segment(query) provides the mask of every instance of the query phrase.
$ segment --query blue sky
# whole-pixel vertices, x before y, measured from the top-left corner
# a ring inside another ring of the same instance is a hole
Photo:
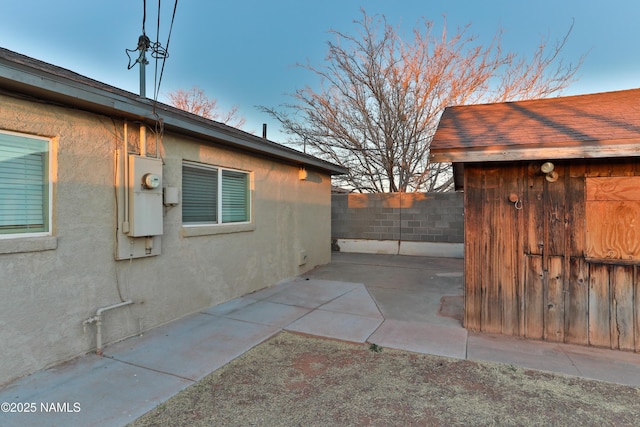
[[[408,32],[423,18],[434,21],[440,28],[445,16],[449,30],[471,23],[470,32],[488,43],[500,27],[504,30],[503,42],[506,48],[526,55],[532,53],[542,37],[547,36],[552,41],[563,37],[574,19],[574,29],[563,56],[568,62],[576,62],[582,54],[589,52],[577,80],[564,95],[600,92],[640,87],[640,2],[636,0],[393,0],[235,0],[231,1],[179,0],[174,21],[159,99],[166,103],[166,92],[199,86],[211,97],[216,98],[224,110],[235,104],[247,121],[244,130],[260,134],[264,123],[269,123],[269,138],[279,141],[278,123],[256,109],[256,105],[277,106],[289,100],[287,96],[298,88],[316,83],[315,75],[294,65],[306,61],[319,65],[324,59],[329,28],[347,32],[355,32],[354,20],[361,18],[360,7],[364,8],[369,15],[384,14],[389,22]],[[3,0],[0,6],[0,46],[71,70],[100,81],[137,93],[139,89],[139,69],[128,70],[125,48],[134,49],[142,30],[143,0]],[[161,0],[159,42],[165,47],[175,0]],[[158,17],[158,0],[147,0],[146,34],[155,42]],[[147,96],[153,96],[154,65],[152,61],[147,70]]]

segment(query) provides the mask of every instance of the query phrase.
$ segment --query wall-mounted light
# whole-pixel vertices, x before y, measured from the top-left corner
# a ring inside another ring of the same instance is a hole
[[[549,182],[553,182],[557,181],[558,177],[558,173],[554,170],[555,168],[554,164],[551,162],[546,162],[541,165],[541,171],[546,174],[545,179]]]
[[[299,170],[299,179],[302,180],[306,180],[308,176],[308,174],[305,168],[303,167],[302,166]]]
[[[546,162],[541,165],[541,171],[546,174],[550,173],[550,172],[554,171],[555,166],[554,165],[552,162]]]
[[[548,182],[556,182],[558,179],[558,173],[555,171],[553,171],[549,173],[545,177]]]

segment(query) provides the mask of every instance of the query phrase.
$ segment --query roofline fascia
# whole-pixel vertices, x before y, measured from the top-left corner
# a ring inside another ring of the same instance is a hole
[[[111,91],[41,70],[0,57],[0,88],[37,97],[97,113],[115,116],[127,120],[135,120],[154,125],[157,117],[153,114],[154,108],[153,101],[119,89]],[[156,103],[156,110],[161,116],[166,130],[202,139],[260,155],[326,172],[332,175],[347,174],[347,169],[315,157],[294,150],[237,129],[184,112],[173,112],[161,103]],[[96,81],[98,85],[111,87]]]
[[[495,162],[558,159],[608,158],[631,157],[640,157],[640,138],[628,139],[594,141],[582,141],[578,143],[558,143],[543,147],[539,146],[500,146],[447,149],[432,148],[430,158],[432,162],[472,163],[479,162]]]

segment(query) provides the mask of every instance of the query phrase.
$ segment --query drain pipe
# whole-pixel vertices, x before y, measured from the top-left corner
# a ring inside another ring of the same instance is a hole
[[[102,347],[102,313],[110,310],[129,305],[133,304],[133,300],[126,300],[126,301],[97,309],[96,315],[82,322],[85,329],[87,324],[96,323],[96,355],[102,356],[103,352]]]

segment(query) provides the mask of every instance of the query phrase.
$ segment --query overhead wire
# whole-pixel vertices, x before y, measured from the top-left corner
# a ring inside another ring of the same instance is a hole
[[[164,128],[163,121],[156,111],[156,107],[162,81],[166,60],[169,56],[168,50],[177,9],[178,0],[175,0],[173,10],[171,21],[167,38],[166,46],[163,47],[159,41],[160,35],[161,9],[161,0],[158,0],[156,41],[152,42],[146,34],[146,21],[147,17],[146,10],[146,0],[143,0],[142,34],[138,40],[138,44],[136,49],[124,49],[129,59],[128,65],[128,69],[132,68],[137,64],[143,65],[149,63],[145,56],[147,51],[150,51],[151,57],[155,59],[154,84],[154,90],[152,106],[152,113],[156,119],[155,130],[156,136],[162,138]],[[140,51],[138,56],[134,61],[130,53]],[[161,65],[159,65],[161,59]]]
[[[143,13],[142,30],[142,34],[144,35],[146,34],[145,30],[146,16],[146,0],[143,0]]]
[[[156,30],[156,41],[152,42],[146,34],[146,0],[143,0],[142,36],[139,37],[136,49],[124,49],[129,59],[128,69],[132,68],[137,64],[148,64],[145,55],[146,51],[150,51],[151,57],[156,60],[155,69],[154,92],[153,100],[157,101],[164,71],[165,62],[169,55],[168,48],[170,41],[177,8],[178,0],[175,0],[171,22],[167,39],[166,47],[163,47],[159,40],[161,13],[161,0],[158,0],[157,27]],[[137,59],[132,60],[130,53],[140,51]],[[162,62],[159,77],[158,74],[158,63],[161,58]]]
[[[154,100],[158,101],[157,100],[159,93],[165,66],[166,59],[169,55],[168,52],[172,31],[173,26],[175,21],[175,17],[177,8],[178,0],[175,0],[174,5],[170,26],[168,34],[166,46],[163,50],[163,53],[156,58],[162,57],[162,64],[160,74],[154,92]],[[160,21],[160,6],[161,0],[158,0],[158,30],[159,32]],[[156,68],[156,75],[157,73],[157,66]],[[159,38],[159,33],[158,34],[158,40]]]
[[[158,78],[158,64],[159,56],[153,56],[153,49],[152,51],[152,55],[155,59],[154,82],[154,97],[153,95],[154,103],[154,109],[155,107],[155,102],[157,102],[158,93],[159,89]],[[156,42],[159,43],[159,39],[161,15],[161,0],[158,0],[157,18],[156,35]],[[165,58],[166,60],[166,55]]]
[[[166,46],[163,49],[161,45],[158,41],[152,50],[152,57],[156,58],[155,69],[154,87],[153,106],[153,113],[156,118],[155,134],[161,138],[162,138],[164,127],[162,118],[157,114],[156,109],[157,100],[160,92],[160,88],[162,81],[166,60],[170,56],[168,51],[177,8],[178,0],[175,0],[171,21],[167,38]],[[161,0],[158,0],[158,19],[156,39],[159,40],[159,35],[161,8]],[[158,77],[158,63],[159,59],[162,59],[162,64],[160,70],[160,74]]]

